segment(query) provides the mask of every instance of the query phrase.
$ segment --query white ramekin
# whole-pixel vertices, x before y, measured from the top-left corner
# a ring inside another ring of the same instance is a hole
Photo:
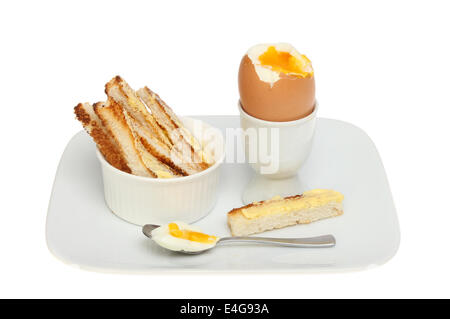
[[[213,142],[216,146],[214,156],[215,162],[212,166],[201,172],[188,176],[170,179],[160,179],[137,176],[120,171],[109,164],[97,149],[97,157],[101,163],[105,198],[106,203],[114,214],[131,223],[139,225],[150,224],[163,224],[178,220],[190,223],[200,219],[208,214],[216,204],[220,172],[220,168],[225,156],[223,134],[217,129],[199,120],[186,117],[181,119],[185,127],[202,143]]]

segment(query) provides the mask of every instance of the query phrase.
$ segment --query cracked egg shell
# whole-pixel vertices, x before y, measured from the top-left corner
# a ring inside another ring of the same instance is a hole
[[[256,118],[268,121],[281,122],[297,120],[311,114],[314,109],[315,103],[315,83],[314,76],[311,76],[302,78],[280,72],[279,79],[273,83],[262,81],[256,72],[254,64],[247,54],[242,59],[239,70],[238,79],[241,107],[250,115]]]

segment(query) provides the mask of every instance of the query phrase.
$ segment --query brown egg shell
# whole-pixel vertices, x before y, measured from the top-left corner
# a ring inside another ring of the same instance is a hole
[[[239,70],[238,81],[241,105],[248,114],[261,120],[281,122],[297,120],[311,114],[315,105],[315,82],[314,77],[300,78],[280,73],[280,79],[271,86],[271,84],[260,80],[256,72],[253,63],[247,55],[242,58]]]

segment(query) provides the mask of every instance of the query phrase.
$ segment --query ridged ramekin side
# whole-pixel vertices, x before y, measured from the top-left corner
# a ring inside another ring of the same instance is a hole
[[[191,223],[202,218],[210,212],[214,206],[217,199],[217,190],[219,182],[220,169],[219,167],[213,171],[194,180],[181,183],[161,184],[147,183],[143,180],[130,179],[123,175],[114,174],[108,167],[102,167],[105,200],[108,206],[114,214],[127,221],[137,225],[152,224],[162,224],[177,220]]]

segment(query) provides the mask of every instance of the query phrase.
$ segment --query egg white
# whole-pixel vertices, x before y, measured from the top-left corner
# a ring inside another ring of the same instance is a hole
[[[159,245],[167,249],[174,251],[181,251],[194,252],[203,250],[211,248],[216,245],[217,241],[209,244],[197,242],[192,241],[175,237],[170,234],[168,224],[159,227],[153,230],[151,234],[154,241]],[[181,230],[189,230],[198,232],[202,232],[198,227],[192,226],[183,222],[175,222]]]
[[[274,46],[278,52],[287,52],[298,59],[301,59],[301,55],[291,44],[287,43],[267,43],[265,44],[258,44],[252,47],[247,51],[247,55],[252,62],[255,68],[256,73],[261,81],[272,84],[271,86],[280,79],[280,73],[269,68],[262,66],[258,58],[264,53],[265,53],[270,46]]]

